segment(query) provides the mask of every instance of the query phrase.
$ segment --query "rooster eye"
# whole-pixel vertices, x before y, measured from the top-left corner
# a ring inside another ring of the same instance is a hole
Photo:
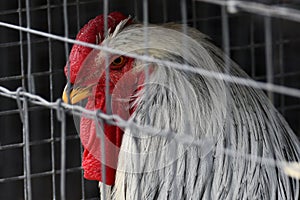
[[[121,56],[117,58],[111,63],[111,67],[109,68],[114,69],[120,69],[124,65],[126,60],[124,56]]]

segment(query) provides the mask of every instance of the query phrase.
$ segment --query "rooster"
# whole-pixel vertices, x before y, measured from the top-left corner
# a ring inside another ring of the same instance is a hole
[[[122,127],[111,121],[89,119],[83,115],[80,124],[80,137],[84,148],[82,164],[85,178],[99,181],[100,193],[105,193],[106,199],[124,199],[128,200],[141,199],[299,199],[299,181],[291,178],[280,167],[268,164],[262,159],[273,159],[277,161],[298,162],[300,158],[299,142],[287,123],[261,90],[233,81],[224,81],[220,74],[227,73],[232,76],[249,78],[231,59],[226,61],[229,67],[225,67],[224,54],[210,42],[207,36],[192,28],[188,28],[183,35],[181,26],[171,23],[163,25],[149,25],[145,36],[144,27],[118,12],[108,14],[108,36],[104,35],[104,17],[100,15],[90,21],[81,29],[76,38],[81,41],[102,45],[123,53],[111,54],[75,44],[72,49],[65,70],[70,82],[64,90],[63,101],[75,104],[87,98],[86,109],[99,111],[108,114],[115,114],[128,122],[132,122],[143,129],[132,126]],[[217,74],[216,78],[192,72],[198,69]],[[129,55],[133,54],[143,56],[148,55],[153,61],[145,61]],[[195,145],[186,141],[202,141],[201,145]],[[174,62],[178,63],[184,70],[171,66]],[[103,134],[102,141],[97,137],[97,131]],[[251,160],[239,155],[252,155]],[[156,60],[163,60],[163,62],[153,62]],[[230,154],[226,149],[236,153]]]

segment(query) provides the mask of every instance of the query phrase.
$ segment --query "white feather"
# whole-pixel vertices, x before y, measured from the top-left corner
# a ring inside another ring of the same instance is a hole
[[[300,152],[298,140],[286,122],[269,101],[262,91],[243,85],[225,82],[155,63],[150,63],[154,68],[147,84],[137,95],[135,103],[136,109],[131,118],[140,125],[150,125],[157,128],[170,129],[180,135],[188,134],[196,139],[212,138],[215,143],[211,146],[201,147],[178,144],[171,139],[158,136],[151,137],[134,129],[126,129],[123,139],[119,159],[116,180],[112,193],[112,199],[229,199],[298,199],[299,193],[299,180],[289,178],[281,169],[258,162],[259,158],[250,161],[241,157],[235,157],[224,153],[224,149],[229,149],[244,154],[249,154],[265,158],[270,158],[280,161],[292,161],[299,162]],[[220,50],[207,41],[206,36],[194,29],[188,28],[188,35],[183,35],[178,25],[170,24],[165,27],[161,26],[148,26],[148,54],[152,57],[181,63],[216,72],[225,72],[224,56]],[[124,51],[137,53],[141,55],[145,55],[144,33],[141,25],[131,25],[122,30],[121,25],[112,36],[106,39],[106,43],[109,47]],[[235,76],[248,77],[233,61],[230,61],[230,74]],[[142,61],[136,60],[134,66],[138,70],[144,70],[145,66]],[[184,41],[187,48],[183,48],[182,41]]]

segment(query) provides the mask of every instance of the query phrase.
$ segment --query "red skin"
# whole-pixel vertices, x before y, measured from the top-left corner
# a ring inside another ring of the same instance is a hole
[[[127,120],[134,110],[129,108],[130,102],[117,101],[120,98],[127,98],[133,94],[143,80],[143,76],[138,73],[131,73],[133,59],[127,57],[127,61],[121,69],[110,71],[110,92],[112,95],[112,102],[111,102],[113,114],[116,114]],[[104,182],[101,172],[102,166],[101,161],[103,161],[101,154],[101,141],[97,138],[95,124],[94,120],[83,117],[80,125],[81,131],[80,135],[82,143],[85,148],[82,165],[85,171],[84,176],[88,179]],[[106,171],[106,178],[105,183],[109,185],[114,185],[119,150],[122,141],[123,131],[121,128],[104,123],[103,127],[105,136],[104,142],[105,144],[105,153],[106,157],[105,161]],[[105,100],[105,73],[103,73],[96,88],[95,95],[89,97],[86,108],[90,110],[100,109],[102,112],[106,113]]]
[[[86,24],[84,26],[78,33],[76,37],[76,40],[89,43],[96,44],[96,36],[100,34],[101,37],[99,42],[103,41],[104,37],[104,19],[103,15],[100,15],[95,18],[91,20]],[[70,82],[75,84],[75,80],[78,72],[83,62],[89,53],[91,52],[92,48],[86,47],[80,45],[74,44],[71,50],[69,57],[70,69],[71,69],[70,74]],[[110,28],[112,32],[115,28],[119,22],[127,18],[128,17],[119,12],[113,12],[108,15],[107,23],[108,21],[108,28]],[[67,69],[68,71],[67,64],[64,69],[65,70],[65,74],[67,77]]]
[[[101,172],[102,166],[101,162],[100,141],[96,136],[95,124],[93,120],[82,117],[80,128],[80,137],[84,148],[82,164],[84,171],[84,177],[91,180],[104,181]],[[104,123],[104,131],[106,138],[105,137],[106,157],[105,164],[106,170],[106,178],[105,183],[109,185],[114,185],[119,148],[122,140],[123,132],[119,127],[114,126]],[[120,69],[112,69],[110,75],[110,93],[123,96],[129,94],[122,94],[123,87],[127,87],[126,91],[131,91],[136,86],[137,82],[131,80],[137,80],[137,74],[133,74],[129,72],[132,68],[133,59],[126,57],[126,61]],[[78,76],[85,77],[95,73],[88,70],[83,74],[78,75],[79,72],[84,63],[85,60],[90,53],[95,52],[90,48],[74,44],[69,57],[70,71],[70,82],[73,84],[79,80]],[[100,15],[89,21],[79,32],[76,37],[76,40],[96,44],[96,36],[100,34],[101,42],[104,38],[104,19],[103,15]],[[105,103],[105,73],[102,73],[97,85],[94,96],[89,97],[86,108],[90,110],[100,109],[104,113],[106,112]],[[109,13],[108,20],[108,27],[113,31],[119,22],[127,18],[128,17],[118,12]],[[124,106],[119,103],[112,103],[113,110],[114,114],[118,114],[126,120],[133,111],[129,110],[128,113],[124,112]],[[122,77],[127,71],[128,73],[129,79],[125,79],[121,84],[117,84]],[[66,77],[68,68],[66,64],[65,71]]]

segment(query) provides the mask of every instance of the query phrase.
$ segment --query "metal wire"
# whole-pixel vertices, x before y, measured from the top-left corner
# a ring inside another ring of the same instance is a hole
[[[62,103],[60,99],[55,102],[50,102],[37,95],[32,94],[27,92],[11,91],[1,86],[0,87],[0,95],[8,97],[14,99],[23,101],[27,100],[34,104],[38,105],[42,105],[55,110],[59,113],[58,117],[61,121],[61,114],[66,111],[75,115],[79,116],[83,115],[87,118],[93,119],[98,118],[104,120],[108,123],[118,126],[122,128],[136,129],[142,131],[151,136],[171,137],[177,142],[181,144],[188,145],[194,145],[204,149],[211,145],[214,141],[209,138],[199,140],[195,140],[193,136],[187,135],[179,135],[171,130],[165,129],[159,129],[149,126],[143,126],[135,123],[129,119],[128,121],[123,119],[117,115],[108,115],[101,112],[88,110],[82,107],[77,105],[73,105]],[[283,168],[281,167],[287,165],[287,161],[277,161],[273,159],[258,156],[249,154],[244,154],[237,152],[225,148],[221,149],[223,153],[232,156],[237,156],[246,159],[250,161],[259,163],[274,167]],[[64,130],[63,128],[64,124],[62,121],[62,135]]]
[[[52,3],[51,5],[45,4],[47,5],[36,6],[31,8],[31,11],[38,11],[48,9],[48,8],[53,9],[62,7],[63,3],[58,3],[54,4]],[[87,5],[93,3],[97,3],[100,1],[98,0],[92,0],[80,1],[76,0],[75,2],[67,2],[67,6],[78,6]],[[19,9],[15,9],[1,10],[0,12],[0,16],[3,15],[7,15],[16,13],[21,12],[26,12],[27,9],[22,7],[17,8]]]
[[[272,47],[272,38],[271,23],[271,19],[270,17],[266,17],[264,18],[265,28],[265,44],[266,42],[265,48],[266,60],[267,82],[272,84],[274,82],[273,61],[272,63],[273,58]],[[268,92],[268,96],[272,103],[273,101],[274,103],[274,96],[272,92]]]
[[[23,175],[19,176],[17,176],[5,178],[1,178],[0,181],[0,183],[5,183],[14,181],[19,180],[24,180],[25,176]],[[77,172],[82,170],[81,167],[75,167],[73,168],[69,168],[67,169],[63,172],[60,170],[56,170],[55,175],[60,175],[61,173]],[[54,173],[51,171],[46,171],[42,172],[33,174],[30,175],[31,178],[43,177],[46,176],[51,175]],[[54,197],[53,197],[54,199],[56,198]]]
[[[286,95],[295,97],[300,98],[300,90],[293,88],[288,87],[274,84],[255,81],[251,79],[242,78],[221,73],[214,72],[201,69],[192,68],[191,66],[184,65],[174,62],[157,59],[143,55],[143,56],[137,54],[125,52],[107,47],[92,44],[71,39],[52,34],[43,32],[14,25],[2,22],[0,22],[0,26],[4,26],[10,28],[25,31],[34,34],[46,37],[50,37],[50,38],[74,44],[77,44],[104,51],[109,53],[122,55],[122,54],[126,53],[127,56],[138,59],[148,62],[152,62],[160,64],[168,65],[176,69],[183,70],[199,74],[204,76],[221,80],[229,82],[233,82],[239,84],[270,91]]]
[[[60,178],[60,196],[62,200],[66,199],[65,191],[66,183],[66,172],[65,174],[66,166],[66,142],[65,138],[66,134],[66,119],[65,112],[61,109],[60,105],[60,101],[58,104],[57,117],[60,122],[61,120],[61,173],[62,171]],[[69,26],[68,17],[67,0],[63,0],[63,10],[64,30],[64,34],[67,39],[69,36]],[[72,88],[69,86],[71,85],[70,80],[70,64],[67,62],[67,66],[68,70],[67,75],[68,78],[67,81],[68,88]],[[66,62],[67,60],[68,61],[69,55],[68,57],[69,51],[69,47],[67,42],[64,43]],[[68,98],[68,102],[70,102],[70,89],[68,89],[67,92]]]
[[[262,3],[252,2],[242,1],[230,0],[226,1],[216,0],[196,0],[194,1],[199,1],[222,6],[227,6],[229,12],[234,13],[239,11],[243,11],[261,15],[266,16],[275,17],[288,20],[299,22],[300,20],[300,12],[296,9],[280,7],[281,6],[267,5]]]
[[[60,189],[60,196],[62,200],[66,199],[65,191],[66,183],[66,114],[62,108],[61,105],[61,101],[58,101],[58,106],[56,111],[58,120],[61,122],[61,164]]]
[[[31,74],[32,72],[31,67],[32,69],[32,65],[31,58],[32,60],[31,49],[31,36],[29,32],[27,32],[27,43],[28,41],[27,48],[27,69],[28,87],[28,91],[32,93],[35,93],[34,85],[34,81]],[[29,0],[26,0],[26,16],[27,28],[30,29],[31,27],[31,21],[30,12],[31,12]]]
[[[51,165],[52,185],[53,199],[55,200],[56,198],[56,178],[55,159],[55,150],[54,131],[54,114],[53,110],[50,110],[50,126],[51,142]],[[50,101],[52,101],[54,100],[53,93],[53,66],[52,62],[53,58],[52,53],[52,41],[49,37],[48,40],[48,47],[49,55],[48,53],[49,59],[49,73],[50,95]],[[48,32],[50,33],[52,32],[51,25],[51,5],[50,0],[47,0],[47,10]]]
[[[8,88],[0,86],[0,96],[16,100],[19,108],[0,112],[0,116],[16,113],[20,114],[23,127],[23,142],[6,145],[0,145],[0,151],[19,148],[23,148],[23,156],[24,168],[23,175],[3,178],[0,178],[0,183],[4,183],[19,180],[24,180],[24,199],[32,199],[32,178],[51,175],[53,199],[57,199],[57,193],[56,189],[57,179],[56,175],[60,174],[60,199],[66,199],[66,172],[80,171],[82,167],[67,168],[66,163],[66,142],[69,140],[79,139],[78,135],[72,136],[67,136],[66,129],[66,113],[81,116],[85,113],[85,117],[98,121],[104,120],[119,127],[142,130],[150,135],[159,135],[163,137],[174,136],[174,132],[167,130],[159,130],[149,126],[141,126],[136,124],[132,121],[126,121],[116,115],[106,114],[95,111],[91,111],[79,106],[61,103],[60,100],[55,101],[54,96],[54,81],[53,76],[62,72],[62,70],[54,70],[52,49],[53,45],[53,41],[65,42],[65,47],[66,61],[68,58],[68,44],[77,44],[100,50],[108,53],[119,54],[123,54],[124,52],[102,46],[77,41],[69,38],[68,27],[68,18],[67,16],[68,6],[76,6],[76,15],[78,20],[80,16],[78,6],[98,1],[87,1],[81,2],[77,0],[73,3],[68,3],[64,0],[62,4],[52,5],[50,0],[47,0],[47,5],[34,7],[31,8],[28,0],[26,0],[26,8],[21,8],[21,1],[19,0],[19,10],[12,10],[0,11],[0,16],[10,13],[19,13],[19,24],[15,25],[11,23],[0,22],[0,26],[19,31],[19,41],[15,42],[0,43],[0,47],[16,46],[20,45],[21,69],[21,74],[15,76],[1,77],[0,82],[5,82],[11,80],[22,80],[22,88],[26,88],[25,80],[27,79],[28,88],[29,92],[18,90],[9,90]],[[128,56],[142,60],[146,63],[153,62],[165,64],[179,70],[183,70],[188,71],[209,77],[262,89],[267,91],[273,100],[272,92],[281,94],[281,111],[283,112],[287,109],[298,109],[300,105],[289,106],[285,106],[284,95],[300,98],[300,89],[284,86],[283,87],[284,79],[290,76],[300,75],[300,73],[285,73],[283,69],[283,45],[291,42],[291,40],[280,37],[279,41],[273,41],[271,37],[273,27],[271,23],[272,17],[300,22],[300,12],[295,9],[258,3],[238,1],[196,0],[193,1],[193,18],[190,22],[188,18],[186,0],[181,0],[181,21],[183,25],[183,32],[186,32],[186,24],[192,22],[195,27],[197,20],[208,20],[208,18],[197,19],[195,5],[199,2],[204,2],[221,6],[221,16],[209,17],[209,19],[222,19],[223,46],[225,53],[230,56],[231,50],[251,49],[251,75],[258,80],[254,80],[231,76],[225,73],[218,73],[200,69],[195,69],[190,66],[163,60],[155,59],[147,55],[143,56],[135,54],[127,54]],[[230,47],[229,34],[229,22],[230,18],[228,11],[232,13],[242,11],[265,16],[265,43],[254,42],[254,28],[253,17],[251,20],[251,26],[250,44],[241,46]],[[49,109],[50,115],[50,138],[33,142],[29,140],[29,112],[34,110]],[[51,170],[39,173],[31,173],[30,150],[30,146],[51,143]],[[31,44],[46,42],[48,43],[49,55],[49,67],[48,71],[32,73],[32,65]],[[275,160],[248,154],[243,154],[226,149],[222,149],[223,153],[229,155],[242,158],[268,166],[282,168],[289,163],[282,161],[279,162]],[[63,6],[64,14],[65,36],[63,37],[52,33],[51,23],[52,25],[51,9]],[[39,31],[31,28],[31,20],[30,11],[47,9],[48,32]],[[266,72],[267,82],[256,81],[263,80],[265,76],[256,76],[255,66],[255,52],[257,47],[265,47],[266,59]],[[34,79],[40,76],[49,76],[49,83],[50,101],[46,100],[39,95],[35,95]],[[208,137],[206,140],[197,141],[187,135],[175,136],[174,140],[179,143],[199,146],[200,148],[204,148],[212,142]],[[149,19],[149,1],[143,0],[143,21],[145,33],[145,45],[147,46]],[[274,74],[272,57],[273,57],[272,47],[276,45],[280,45],[280,74]],[[55,168],[56,162],[55,143],[60,141],[61,155],[60,170]],[[109,11],[108,1],[106,0],[103,3],[105,33],[107,33],[107,15]],[[163,9],[163,20],[165,23],[168,19],[167,0],[162,1]],[[60,121],[61,131],[60,129],[61,137],[55,137],[55,124],[54,122],[56,118]],[[24,55],[23,48],[27,44],[27,75],[24,71]],[[84,181],[81,176],[81,181],[82,199],[86,199]],[[22,20],[22,12],[26,12],[27,27],[23,27]],[[45,38],[40,39],[33,39],[30,34],[34,34]],[[22,32],[27,33],[27,41],[23,41]],[[280,86],[274,82],[275,78],[280,78]],[[106,93],[109,94],[109,85],[106,84]],[[106,176],[105,168],[102,168],[102,175]],[[77,28],[81,27],[79,21],[77,21]],[[109,73],[107,73],[107,81],[109,81]],[[104,183],[102,191],[106,191]],[[138,12],[137,3],[135,11]],[[186,48],[184,40],[182,45]],[[58,115],[55,119],[55,111]],[[102,143],[101,147],[106,147]],[[102,194],[104,199],[106,194]],[[147,76],[148,71],[146,71],[146,80]]]
[[[101,172],[103,184],[102,185],[101,199],[106,199],[106,169],[105,164],[106,166],[105,148],[104,137],[103,133],[100,132],[100,128],[98,123],[98,119],[96,117],[95,125],[96,123],[96,133],[99,138],[100,138],[101,142],[101,155],[103,159],[102,160],[102,165]],[[110,105],[111,100],[110,87],[110,76],[109,59],[109,55],[107,52],[105,55],[105,104],[107,111],[108,115],[112,113],[111,103]],[[104,26],[104,37],[106,38],[108,35],[108,8],[109,10],[108,4],[108,0],[104,0],[103,3]],[[105,42],[103,46],[106,46]]]
[[[23,107],[21,107],[20,99],[19,96],[21,89],[20,87],[16,92],[16,97],[19,107],[21,120],[23,123],[23,145],[24,143],[23,150],[24,172],[25,181],[24,182],[24,189],[25,199],[29,199],[30,200],[32,199],[31,180],[31,173],[30,158],[29,139],[29,132],[30,134],[29,127],[29,122],[28,107],[28,103],[26,98],[23,99]]]

